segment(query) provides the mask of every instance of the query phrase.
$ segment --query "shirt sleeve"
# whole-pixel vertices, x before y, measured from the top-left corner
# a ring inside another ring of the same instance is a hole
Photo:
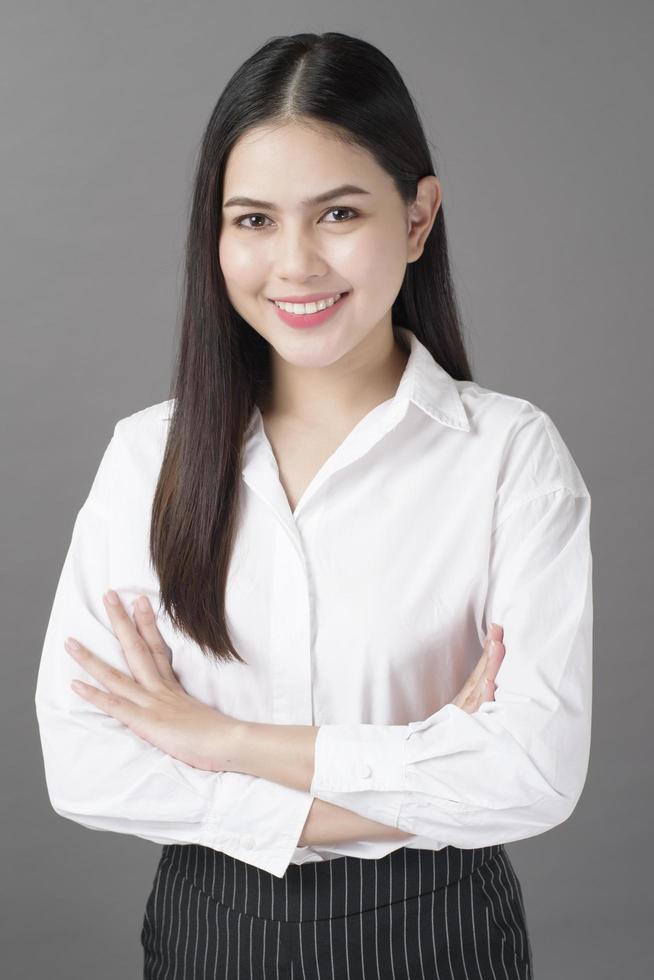
[[[103,605],[102,595],[110,585],[111,502],[127,477],[119,421],[102,459],[90,492],[76,518],[48,621],[38,672],[35,699],[48,794],[53,808],[58,814],[91,829],[130,834],[161,844],[194,843],[210,846],[282,878],[293,856],[312,803],[311,794],[244,773],[203,771],[171,757],[74,692],[69,683],[76,677],[89,682],[88,675],[64,649],[64,639],[71,634],[98,656],[125,673],[126,661]]]
[[[315,769],[310,791],[315,796],[401,830],[463,848],[483,847],[537,835],[568,819],[578,802],[586,779],[590,748],[592,668],[592,558],[589,534],[591,499],[579,474],[574,484],[532,491],[527,498],[508,503],[492,534],[488,585],[484,613],[485,623],[496,622],[503,626],[506,652],[496,678],[495,700],[483,703],[472,715],[450,702],[428,718],[405,725],[327,724],[319,728],[315,749]],[[547,417],[542,431],[570,467],[570,458]],[[533,467],[524,478],[533,480]]]

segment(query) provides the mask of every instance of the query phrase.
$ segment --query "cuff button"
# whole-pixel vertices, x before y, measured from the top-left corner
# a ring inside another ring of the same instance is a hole
[[[362,777],[367,778],[372,775],[372,769],[370,765],[366,764],[361,764],[359,767],[359,775]]]

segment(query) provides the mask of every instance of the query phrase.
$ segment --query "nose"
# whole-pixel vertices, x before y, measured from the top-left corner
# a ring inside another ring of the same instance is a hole
[[[276,235],[274,244],[275,274],[280,281],[301,282],[312,277],[324,276],[328,269],[328,265],[321,256],[315,240],[311,233],[301,229],[288,228],[285,232]]]

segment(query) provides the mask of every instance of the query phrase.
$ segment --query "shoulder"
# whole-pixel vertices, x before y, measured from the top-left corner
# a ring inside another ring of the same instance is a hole
[[[112,441],[117,442],[117,454],[126,464],[130,459],[133,464],[141,469],[150,470],[156,466],[157,474],[161,464],[167,438],[170,419],[173,411],[174,399],[169,399],[143,408],[121,418],[115,423]]]
[[[142,498],[150,499],[160,471],[174,400],[170,399],[143,408],[115,421],[112,434],[102,456],[89,493],[89,502],[104,510],[114,510],[120,501],[132,503]]]
[[[114,427],[114,436],[128,444],[150,440],[165,439],[167,435],[168,427],[174,404],[174,399],[170,399],[147,406],[117,420]]]
[[[578,465],[558,426],[548,412],[528,399],[484,387],[473,381],[455,381],[474,435],[478,438],[480,450],[491,452],[496,464],[498,504],[515,505],[553,491],[564,490],[574,496],[591,496]]]

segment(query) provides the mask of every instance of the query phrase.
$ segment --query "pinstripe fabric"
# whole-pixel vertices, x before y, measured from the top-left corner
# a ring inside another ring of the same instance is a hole
[[[144,980],[206,980],[210,978],[326,980],[533,980],[532,955],[521,886],[503,845],[467,850],[450,846],[438,851],[402,847],[377,860],[348,856],[324,861],[290,865],[282,878],[202,845],[165,844],[145,910],[141,938],[144,954]]]

